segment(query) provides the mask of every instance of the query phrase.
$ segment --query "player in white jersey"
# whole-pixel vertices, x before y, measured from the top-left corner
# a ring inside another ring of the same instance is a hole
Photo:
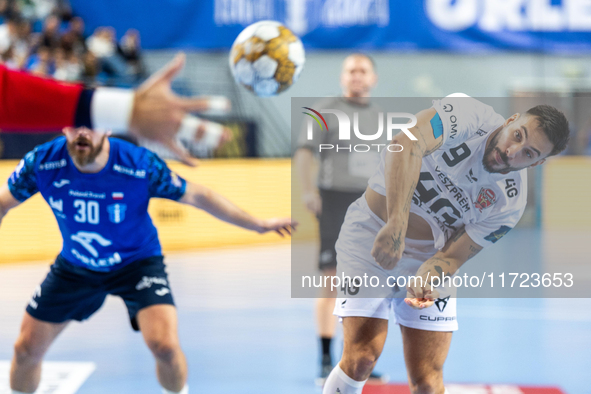
[[[489,106],[470,97],[448,97],[433,102],[433,107],[418,113],[416,126],[408,129],[418,140],[413,142],[403,132],[393,137],[392,143],[404,146],[403,152],[391,153],[384,148],[381,162],[364,195],[350,206],[336,244],[338,276],[377,276],[383,284],[390,276],[415,275],[424,279],[401,289],[351,285],[342,287],[334,312],[342,318],[345,342],[342,359],[327,379],[323,394],[359,394],[383,349],[387,334],[390,311],[394,311],[395,321],[401,328],[409,383],[412,393],[444,394],[442,368],[448,352],[453,330],[457,330],[455,293],[453,287],[439,287],[432,293],[429,277],[453,276],[463,264],[485,247],[492,245],[516,225],[525,208],[527,183],[526,168],[542,164],[548,156],[554,155],[565,149],[568,141],[568,122],[561,112],[547,105],[536,106],[522,114],[515,114],[506,120]]]

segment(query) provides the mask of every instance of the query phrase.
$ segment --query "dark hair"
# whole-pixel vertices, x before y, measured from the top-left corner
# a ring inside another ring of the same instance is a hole
[[[361,57],[365,58],[371,62],[374,73],[377,69],[376,64],[374,60],[370,55],[363,53],[359,52],[355,52],[347,56],[347,58],[352,57]]]
[[[525,114],[535,116],[539,122],[540,126],[549,140],[553,144],[553,148],[549,155],[550,156],[555,155],[561,152],[566,148],[569,141],[569,123],[565,116],[560,110],[548,105],[538,105],[528,110]]]

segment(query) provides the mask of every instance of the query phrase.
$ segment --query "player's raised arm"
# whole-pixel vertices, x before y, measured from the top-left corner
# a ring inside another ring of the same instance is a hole
[[[256,218],[239,208],[223,196],[204,186],[187,182],[185,193],[179,202],[187,204],[203,210],[223,221],[246,229],[255,231],[262,234],[273,230],[282,236],[287,235],[291,235],[291,232],[298,224],[290,218],[282,218],[262,219]]]
[[[9,210],[17,206],[22,203],[15,198],[10,191],[7,184],[5,184],[0,187],[0,225],[2,220]]]
[[[443,142],[442,132],[438,129],[441,123],[434,122],[435,131],[431,122],[433,118],[438,119],[436,109],[431,108],[421,111],[416,115],[417,121],[416,125],[408,130],[416,137],[416,141],[411,140],[406,134],[401,132],[394,136],[391,143],[403,146],[403,150],[399,152],[385,151],[385,180],[387,207],[387,222],[377,235],[372,251],[372,255],[381,266],[387,269],[392,269],[401,257],[404,249],[404,241],[407,229],[411,202],[419,177],[423,157],[430,154],[441,146]]]
[[[429,307],[433,304],[435,298],[431,292],[431,278],[436,277],[442,278],[443,277],[451,276],[466,262],[480,252],[483,248],[471,238],[463,227],[447,242],[443,249],[427,260],[421,265],[416,275],[421,277],[423,286],[408,287],[408,297],[405,301],[409,306],[418,309]]]

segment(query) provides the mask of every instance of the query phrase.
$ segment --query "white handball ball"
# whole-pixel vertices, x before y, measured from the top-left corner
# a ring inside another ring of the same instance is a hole
[[[305,62],[305,53],[301,40],[287,28],[277,21],[260,21],[247,27],[238,35],[231,48],[229,60],[230,68],[236,82],[247,88],[258,96],[267,97],[276,95],[284,91],[297,81]]]

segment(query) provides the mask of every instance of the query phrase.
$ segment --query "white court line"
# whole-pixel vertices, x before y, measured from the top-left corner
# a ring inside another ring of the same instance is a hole
[[[43,367],[40,385],[35,394],[75,394],[82,385],[94,371],[96,367],[95,363],[89,362],[44,362]],[[9,379],[10,361],[0,361],[0,394],[10,394]]]

